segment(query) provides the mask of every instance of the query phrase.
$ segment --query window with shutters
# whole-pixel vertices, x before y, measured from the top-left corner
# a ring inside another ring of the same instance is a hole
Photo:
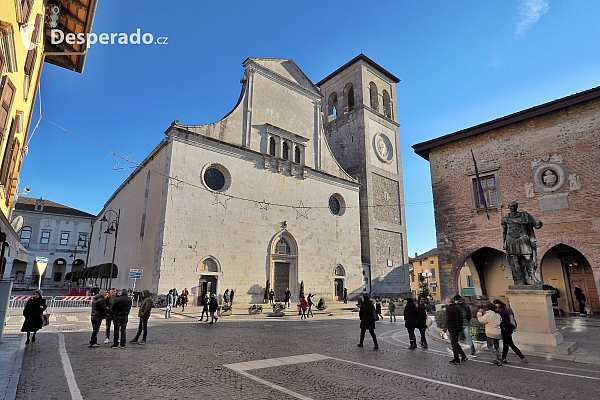
[[[7,75],[2,78],[0,85],[0,135],[3,137],[7,129],[11,110],[14,98],[15,92],[15,87]]]
[[[15,72],[18,70],[17,65],[16,51],[15,47],[14,32],[13,25],[4,21],[0,21],[0,56],[4,61],[5,65],[3,66],[3,70],[7,72]]]
[[[26,23],[29,21],[29,17],[31,13],[33,6],[34,0],[21,0],[22,14],[22,23]]]
[[[4,185],[7,201],[9,200],[14,176],[15,167],[17,163],[19,156],[20,144],[19,139],[13,138],[9,156],[9,160],[8,173],[5,182],[5,187]]]
[[[16,129],[16,125],[13,119],[7,140],[7,144],[5,147],[1,163],[0,174],[0,186],[4,187],[6,183],[7,180],[11,157],[11,145],[14,141],[14,138]],[[4,188],[5,198],[8,198],[8,195],[5,188]]]
[[[488,207],[500,205],[500,193],[498,184],[498,180],[496,174],[492,174],[488,175],[481,175],[480,177],[481,187]],[[483,204],[481,204],[477,182],[476,177],[472,177],[472,183],[471,187],[472,191],[474,204],[474,208],[483,208]]]

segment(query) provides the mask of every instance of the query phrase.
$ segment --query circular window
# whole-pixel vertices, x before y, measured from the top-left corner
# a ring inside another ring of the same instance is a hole
[[[210,190],[215,191],[219,191],[223,192],[229,188],[231,181],[230,175],[226,168],[220,165],[216,164],[210,164],[204,168],[203,172],[202,177],[204,183]]]
[[[334,215],[339,216],[343,215],[345,203],[341,195],[337,194],[330,195],[329,200],[329,208],[330,212]]]
[[[333,196],[332,195],[329,199],[329,206],[330,210],[334,215],[338,215],[340,211],[340,205],[338,200]]]
[[[209,188],[216,191],[220,190],[224,187],[225,183],[225,178],[223,174],[218,169],[214,168],[210,168],[205,171],[204,178],[205,182]]]

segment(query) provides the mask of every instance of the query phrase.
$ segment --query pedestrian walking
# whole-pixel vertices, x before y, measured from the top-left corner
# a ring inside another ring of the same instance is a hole
[[[460,295],[456,295],[454,298],[455,303],[461,307],[463,322],[463,330],[462,330],[468,344],[469,344],[471,352],[470,356],[476,359],[477,353],[475,347],[470,334],[470,329],[471,311],[470,306],[468,306]]]
[[[379,319],[383,319],[381,312],[382,312],[382,305],[379,299],[378,300],[377,298],[375,307],[377,315],[378,315]]]
[[[419,329],[420,335],[420,343],[422,348],[427,349],[428,347],[426,338],[427,322],[427,307],[423,299],[420,299],[417,308],[417,329]]]
[[[447,297],[446,300],[445,324],[444,333],[448,332],[452,347],[454,358],[449,362],[452,364],[460,364],[468,360],[462,348],[459,343],[459,335],[463,328],[462,313],[461,307],[453,301],[452,297]]]
[[[100,289],[97,284],[91,289],[91,296],[94,297],[98,294],[100,293]]]
[[[309,293],[306,300],[307,300],[308,306],[306,314],[307,319],[309,315],[314,317],[314,315],[312,311],[313,302],[312,297],[314,297],[314,294]]]
[[[231,289],[230,292],[230,303],[231,307],[233,305],[234,297],[234,289]]]
[[[362,348],[366,331],[368,330],[373,340],[374,344],[374,350],[377,350],[379,348],[376,336],[374,331],[375,329],[375,322],[378,318],[375,308],[368,295],[366,293],[363,297],[363,301],[360,308],[359,314],[360,322],[361,320],[360,327],[361,331],[360,336],[360,341],[357,346]]]
[[[46,302],[42,295],[42,290],[35,290],[32,298],[28,300],[23,310],[23,314],[25,319],[20,332],[26,332],[27,336],[25,344],[30,344],[30,335],[32,331],[31,343],[36,341],[36,334],[38,330],[42,328],[43,324],[42,320],[42,316],[47,307]]]
[[[111,311],[111,307],[116,299],[116,292],[115,288],[111,288],[105,299],[106,306],[108,310],[106,317],[106,339],[104,340],[104,344],[108,344],[110,341],[110,335],[111,323],[114,327],[113,320],[113,315]]]
[[[396,309],[396,306],[393,300],[391,300],[388,306],[388,310],[390,317],[390,322],[391,322],[396,322],[396,317],[395,313]],[[393,321],[392,320],[393,317]]]
[[[415,333],[414,331],[417,326],[417,306],[412,298],[407,298],[403,316],[404,316],[405,326],[408,332],[409,336],[409,340],[410,344],[409,349],[416,349],[417,347]]]
[[[305,297],[303,296],[300,301],[300,307],[301,315],[301,319],[305,319],[307,318],[306,314],[306,310],[308,306],[308,303]]]
[[[584,316],[586,315],[585,308],[586,301],[586,297],[581,288],[579,284],[575,284],[575,288],[574,292],[576,300],[577,300],[579,307],[580,316]]]
[[[126,327],[128,322],[128,318],[132,305],[132,300],[127,294],[127,289],[122,289],[120,296],[116,297],[111,308],[111,311],[113,315],[114,331],[114,335],[112,348],[119,348],[119,335],[120,337],[120,347],[125,349],[126,343]]]
[[[182,312],[184,312],[185,308],[186,304],[187,306],[188,298],[186,294],[186,292],[185,290],[181,293],[180,298],[180,304],[182,307]]]
[[[212,320],[208,323],[211,324],[216,323],[218,319],[219,318],[214,315],[217,311],[218,307],[218,302],[214,293],[211,296],[209,303],[209,308],[211,319]]]
[[[203,308],[202,312],[201,317],[198,321],[202,322],[205,314],[206,314],[206,320],[208,323],[209,317],[209,303],[210,301],[209,294],[205,294],[205,296],[203,300],[202,301]]]
[[[502,338],[500,325],[502,321],[501,316],[496,311],[496,305],[492,303],[487,303],[485,315],[482,309],[479,309],[477,316],[478,320],[485,325],[485,330],[487,342],[487,346],[489,350],[494,352],[496,356],[496,360],[492,361],[495,365],[502,366],[502,361],[499,349],[499,343]]]
[[[151,310],[153,307],[153,302],[150,296],[149,290],[145,290],[142,292],[143,300],[138,312],[139,322],[138,329],[137,333],[131,343],[137,343],[140,345],[145,345],[147,337],[147,327],[149,318],[151,314]],[[142,335],[142,340],[138,343],[139,336]]]
[[[230,300],[229,289],[226,289],[223,295],[223,301],[225,305],[229,305]]]
[[[274,305],[274,298],[275,294],[273,289],[272,288],[269,292],[268,298],[269,296],[269,301],[270,305]]]
[[[507,363],[506,357],[507,357],[509,348],[511,348],[520,359],[522,364],[526,364],[529,362],[514,343],[512,337],[513,332],[517,329],[517,324],[512,309],[500,300],[497,299],[492,302],[497,306],[497,313],[501,316],[502,321],[500,325],[503,345],[501,361],[503,363]]]
[[[286,288],[285,295],[285,303],[287,308],[290,308],[291,304],[290,305],[291,295],[291,291],[288,289],[290,288]]]
[[[170,319],[171,317],[172,310],[174,303],[174,296],[173,289],[171,289],[168,294],[167,297],[166,302],[167,300],[167,304],[165,312],[165,317],[166,319]]]
[[[89,347],[94,348],[100,346],[97,342],[97,336],[101,326],[102,320],[105,319],[108,312],[108,308],[106,306],[106,292],[104,289],[100,289],[98,294],[95,295],[92,304],[91,317],[91,321],[93,330],[91,338]]]
[[[343,303],[346,304],[347,304],[348,296],[348,292],[347,288],[344,288],[343,293]]]

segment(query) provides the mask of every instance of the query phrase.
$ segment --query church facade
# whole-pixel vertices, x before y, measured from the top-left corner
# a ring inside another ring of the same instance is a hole
[[[112,281],[114,287],[132,287],[129,269],[142,269],[142,276],[136,287],[164,295],[170,288],[189,289],[196,299],[207,293],[221,294],[227,289],[234,289],[236,302],[261,303],[267,280],[275,292],[276,300],[283,300],[285,289],[290,288],[293,302],[298,300],[302,281],[305,294],[312,293],[329,301],[341,298],[344,287],[352,298],[364,292],[398,295],[409,292],[405,229],[399,217],[403,211],[397,113],[364,119],[365,123],[354,128],[352,141],[364,142],[362,151],[344,152],[342,141],[332,140],[331,124],[355,112],[367,113],[359,105],[372,96],[359,73],[345,79],[365,93],[353,93],[353,108],[328,119],[323,92],[290,59],[248,58],[243,64],[245,69],[239,101],[231,112],[218,122],[206,125],[185,125],[176,120],[165,132],[167,136],[115,192],[93,223],[89,265],[111,262],[113,254],[120,275]],[[393,75],[362,55],[337,72],[370,70],[373,77],[388,80],[386,105],[396,104]],[[349,171],[347,159],[365,157],[365,148],[373,149],[369,166]],[[370,168],[379,170],[380,181],[363,183],[364,172]],[[369,220],[379,221],[390,217],[391,221],[368,228]],[[378,284],[386,275],[392,276],[393,284]],[[377,192],[385,186],[387,195]]]

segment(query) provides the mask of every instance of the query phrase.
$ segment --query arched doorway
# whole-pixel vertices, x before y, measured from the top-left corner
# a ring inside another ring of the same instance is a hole
[[[275,301],[285,301],[285,289],[289,288],[292,295],[292,300],[296,301],[298,297],[298,247],[295,239],[287,230],[283,230],[278,235],[274,236],[269,249],[269,265],[268,278],[275,293]]]
[[[217,294],[218,292],[218,276],[221,269],[220,264],[217,259],[211,256],[207,256],[198,265],[198,271],[200,275],[199,277],[197,290],[191,292],[196,293],[196,305],[202,305],[202,300],[206,295]]]
[[[503,252],[489,247],[485,247],[477,250],[470,255],[456,272],[455,278],[456,282],[457,293],[463,296],[480,296],[492,298],[506,298],[505,292],[508,290],[508,286],[513,284],[512,274]]]
[[[343,292],[345,285],[344,286],[345,276],[345,271],[342,265],[337,265],[334,270],[334,300],[337,301],[343,299]]]
[[[553,247],[545,253],[540,264],[540,268],[543,278],[545,284],[549,284],[558,290],[558,295],[554,300],[556,307],[567,312],[578,312],[578,307],[574,292],[577,285],[582,289],[586,297],[586,303],[591,306],[593,312],[600,312],[600,300],[598,294],[598,290],[590,264],[584,256],[579,251],[574,248],[564,244],[560,244]]]

